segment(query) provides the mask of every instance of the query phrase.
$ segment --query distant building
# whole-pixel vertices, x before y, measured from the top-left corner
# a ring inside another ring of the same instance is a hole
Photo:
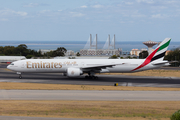
[[[97,49],[96,51],[96,55],[99,55],[97,56],[103,55],[103,50],[101,49]]]
[[[103,55],[120,55],[120,51],[119,53],[118,49],[114,49],[110,50],[106,49],[107,50],[103,50]]]
[[[139,53],[142,52],[138,49],[133,49],[130,51],[130,55],[134,55],[139,56]]]
[[[65,56],[74,56],[75,54],[75,52],[71,50],[67,50],[67,53],[66,51]]]
[[[165,54],[166,55],[168,55],[171,51],[172,50],[167,50]]]
[[[128,51],[122,51],[122,55],[130,55],[130,52]]]
[[[122,48],[118,48],[119,54],[122,55]]]
[[[96,49],[88,49],[87,51],[87,55],[96,55]]]
[[[82,55],[86,56],[87,55],[87,51],[89,50],[86,49],[81,49],[80,51],[80,55]]]
[[[95,50],[97,49],[81,49],[80,51],[80,55],[83,56],[94,56],[92,55],[96,56],[107,55],[120,55],[120,51],[117,50],[119,49],[111,49],[113,50],[104,49],[106,50],[100,49]]]

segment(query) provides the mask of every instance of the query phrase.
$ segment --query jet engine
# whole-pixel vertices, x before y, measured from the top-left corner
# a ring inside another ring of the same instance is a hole
[[[67,76],[70,77],[78,77],[83,74],[82,70],[81,70],[78,68],[68,68],[67,71]]]

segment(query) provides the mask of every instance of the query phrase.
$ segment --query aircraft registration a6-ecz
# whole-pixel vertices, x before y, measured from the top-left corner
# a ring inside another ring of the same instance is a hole
[[[29,59],[16,61],[7,66],[7,68],[13,71],[16,71],[19,76],[20,80],[22,78],[21,74],[26,72],[33,73],[62,73],[67,76],[70,77],[78,77],[84,74],[84,73],[88,73],[88,76],[84,76],[87,78],[97,79],[98,77],[94,75],[97,73],[128,73],[135,72],[152,69],[157,68],[164,66],[169,65],[169,61],[163,61],[165,54],[171,40],[170,38],[166,38],[166,39],[162,41],[156,49],[145,59]]]

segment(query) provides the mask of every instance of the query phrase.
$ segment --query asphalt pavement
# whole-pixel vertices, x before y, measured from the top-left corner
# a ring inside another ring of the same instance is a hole
[[[180,91],[109,91],[85,90],[0,90],[0,95],[1,93],[0,100],[88,100],[93,101],[91,100],[100,101],[179,101],[180,99]]]

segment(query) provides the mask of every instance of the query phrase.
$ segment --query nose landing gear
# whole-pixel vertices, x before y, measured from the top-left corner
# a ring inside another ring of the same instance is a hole
[[[22,79],[21,72],[17,72],[18,76],[19,74],[19,79]]]
[[[23,76],[19,75],[19,79],[22,79],[22,77]]]

